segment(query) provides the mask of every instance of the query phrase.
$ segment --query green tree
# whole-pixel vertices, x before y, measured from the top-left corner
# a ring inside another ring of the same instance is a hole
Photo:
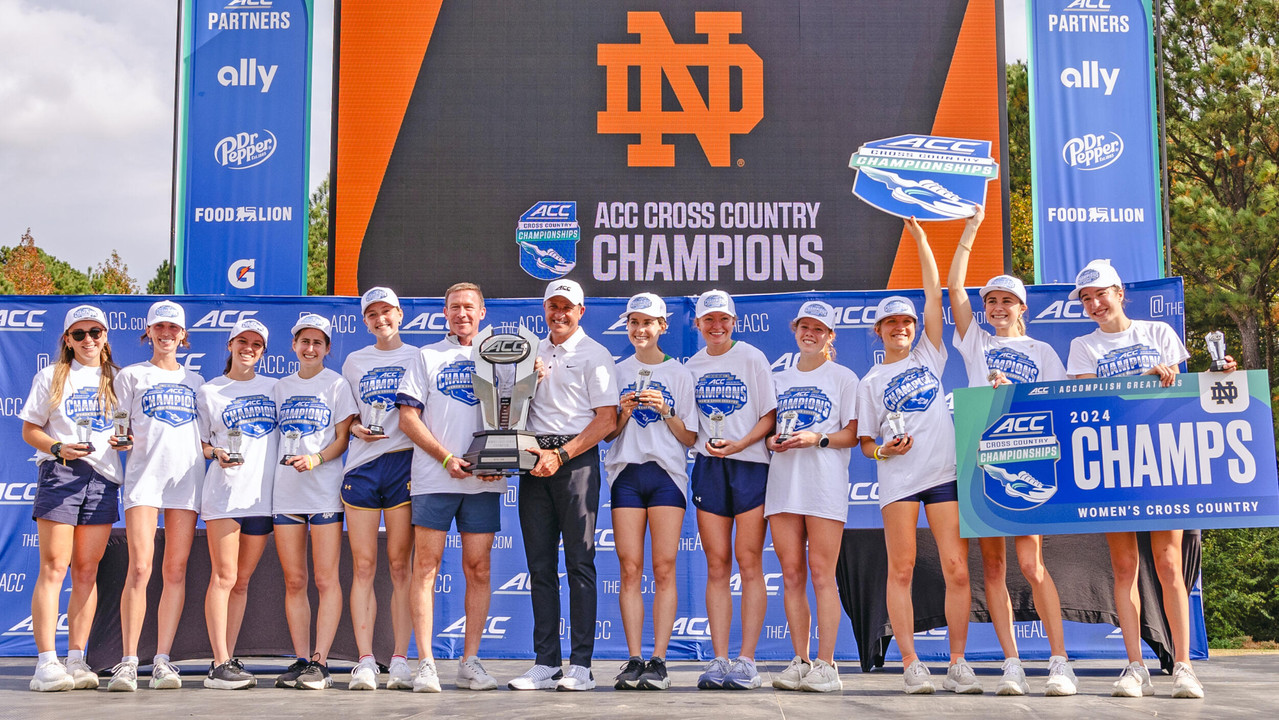
[[[44,253],[35,246],[34,238],[28,227],[21,237],[17,246],[0,248],[0,263],[6,284],[6,290],[14,294],[31,295],[41,295],[54,293],[54,284],[44,259]]]
[[[124,264],[117,251],[113,250],[107,261],[98,265],[89,275],[93,293],[98,294],[135,294],[138,289],[137,283],[128,273],[128,266]]]
[[[1034,282],[1033,253],[1033,218],[1031,194],[1032,183],[1030,161],[1030,134],[1027,65],[1023,62],[1006,65],[1007,120],[1008,124],[1009,154],[1002,170],[1008,174],[1010,189],[1010,199],[1008,211],[1010,219],[1012,256],[1012,274],[1029,284]]]
[[[307,295],[329,295],[328,268],[328,260],[330,248],[329,215],[329,179],[327,175],[311,195],[309,200],[308,215],[307,286]]]
[[[172,267],[169,260],[165,259],[157,269],[154,277],[148,283],[146,287],[146,293],[153,295],[164,295],[173,293],[172,274]]]
[[[1258,641],[1279,641],[1279,585],[1274,581],[1279,575],[1279,527],[1204,531],[1202,547],[1205,619],[1211,645],[1219,646],[1246,636]]]

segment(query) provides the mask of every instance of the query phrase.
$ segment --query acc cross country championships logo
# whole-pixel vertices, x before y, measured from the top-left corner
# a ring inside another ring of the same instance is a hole
[[[920,220],[947,220],[972,216],[977,204],[985,204],[987,182],[998,177],[998,165],[991,156],[991,142],[924,135],[902,135],[865,143],[850,158],[849,167],[857,171],[852,193],[873,207],[899,217],[914,216]]]
[[[576,214],[576,201],[539,201],[522,214],[517,224],[516,240],[519,247],[520,266],[526,273],[539,280],[552,280],[562,277],[571,271],[576,265],[576,247],[580,237],[580,228]]]

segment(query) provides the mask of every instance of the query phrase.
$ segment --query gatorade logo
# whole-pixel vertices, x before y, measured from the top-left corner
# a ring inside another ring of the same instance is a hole
[[[730,166],[730,135],[749,133],[763,117],[763,61],[746,43],[729,43],[730,36],[742,32],[741,12],[695,12],[695,32],[708,38],[705,43],[676,44],[659,12],[628,12],[628,33],[641,36],[637,44],[598,44],[597,63],[606,67],[606,109],[598,114],[597,133],[639,135],[640,143],[628,145],[628,167],[675,167],[674,146],[663,142],[666,134],[691,134],[696,137],[711,167]],[[730,68],[741,69],[741,108],[730,110]],[[630,110],[629,71],[633,67],[639,67],[639,110]],[[663,76],[675,95],[681,109],[665,109],[662,104]],[[707,94],[704,98],[689,69],[707,67]]]

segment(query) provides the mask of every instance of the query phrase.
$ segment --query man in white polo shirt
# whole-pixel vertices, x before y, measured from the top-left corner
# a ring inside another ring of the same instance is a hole
[[[562,279],[550,282],[544,294],[544,311],[550,334],[539,345],[538,354],[543,373],[531,405],[527,429],[538,436],[538,461],[533,470],[520,476],[519,515],[529,574],[534,619],[533,636],[536,664],[507,685],[514,690],[548,689],[589,691],[596,686],[591,671],[597,605],[594,537],[601,479],[598,443],[615,428],[617,391],[611,354],[578,326],[585,311],[583,291],[577,282]],[[571,636],[570,664],[566,672],[561,670],[558,546],[562,536],[569,593]]]

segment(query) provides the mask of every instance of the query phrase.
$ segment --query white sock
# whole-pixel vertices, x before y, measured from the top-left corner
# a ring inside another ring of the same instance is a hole
[[[137,666],[139,660],[137,656],[123,656],[121,662]]]
[[[83,660],[84,656],[84,650],[69,649],[67,655],[67,661],[70,662],[77,660]]]
[[[164,663],[168,664],[170,662],[170,658],[168,654],[156,654],[153,659],[153,664],[157,664]]]
[[[58,657],[56,651],[46,651],[38,653],[37,666],[45,664],[49,662],[57,661]]]

